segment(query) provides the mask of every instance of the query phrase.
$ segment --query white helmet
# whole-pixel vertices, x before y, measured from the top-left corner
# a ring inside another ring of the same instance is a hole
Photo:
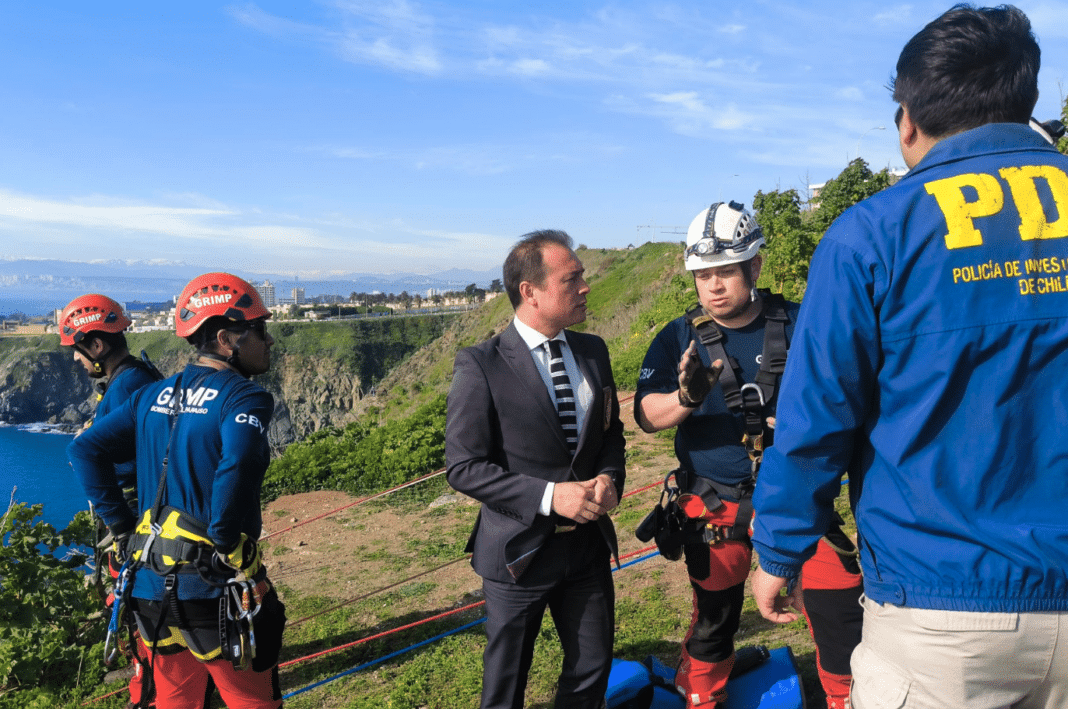
[[[1029,122],[1030,127],[1034,130],[1052,145],[1056,145],[1058,140],[1065,134],[1065,128],[1064,124],[1055,119],[1043,122],[1038,121],[1032,117]]]
[[[744,205],[733,201],[727,203],[717,202],[697,215],[688,227],[685,255],[685,268],[690,271],[748,261],[754,257],[765,243],[762,231],[751,214],[744,209]]]

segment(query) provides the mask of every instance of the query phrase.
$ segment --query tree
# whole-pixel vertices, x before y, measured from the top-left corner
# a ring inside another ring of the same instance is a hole
[[[763,254],[764,263],[760,280],[762,284],[792,300],[799,300],[804,292],[810,260],[817,240],[817,234],[802,221],[800,196],[795,189],[775,191],[766,194],[758,191],[754,197],[754,208],[757,220],[764,233],[766,244]]]
[[[471,283],[465,287],[464,293],[468,303],[484,300],[485,290],[477,287],[477,284]]]
[[[852,161],[838,176],[827,182],[818,195],[818,207],[814,210],[811,226],[819,238],[846,209],[880,191],[891,184],[891,177],[887,168],[873,174],[864,160],[858,157]]]
[[[1068,132],[1059,141],[1056,146],[1061,153],[1068,155]],[[1061,119],[1062,123],[1068,126],[1068,98],[1066,96],[1062,110]]]
[[[500,293],[503,289],[501,279],[493,279],[489,287],[489,291],[495,293]]]

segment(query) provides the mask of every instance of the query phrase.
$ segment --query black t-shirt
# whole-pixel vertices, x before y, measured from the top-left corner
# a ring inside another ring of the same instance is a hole
[[[721,386],[717,385],[702,404],[676,428],[675,453],[682,467],[726,485],[736,485],[751,479],[751,462],[741,442],[744,434],[744,419],[740,413],[733,413],[727,407]],[[679,317],[664,327],[651,344],[642,364],[635,400],[635,412],[645,395],[651,393],[672,393],[678,390],[678,364],[683,352],[697,337],[685,317]],[[764,344],[765,319],[762,313],[750,324],[738,329],[718,327],[723,334],[725,352],[736,360],[741,370],[741,384],[754,381],[759,368]],[[791,337],[799,306],[787,301],[786,310],[789,320],[786,325],[787,343]],[[706,366],[711,364],[706,348],[698,342],[697,351]],[[767,415],[773,415],[775,401],[770,401],[767,408]]]

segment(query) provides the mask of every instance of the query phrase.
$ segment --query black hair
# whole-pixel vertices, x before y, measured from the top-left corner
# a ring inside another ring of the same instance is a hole
[[[913,123],[927,136],[938,139],[990,123],[1003,122],[1028,123],[1038,97],[1037,77],[1040,65],[1040,51],[1027,16],[1015,6],[1003,5],[992,8],[978,8],[964,3],[956,5],[926,26],[905,45],[896,64],[896,75],[890,82],[894,100],[906,108]]]
[[[83,347],[88,348],[92,340],[97,339],[107,344],[111,351],[128,350],[128,344],[123,332],[114,333],[96,330],[88,332],[81,342]]]
[[[565,231],[547,229],[534,231],[524,235],[508,254],[503,267],[503,283],[505,290],[514,309],[518,307],[522,301],[519,289],[520,283],[526,281],[542,287],[546,275],[542,251],[545,246],[555,244],[571,249],[573,240]]]
[[[185,338],[188,342],[196,348],[198,352],[215,352],[217,348],[217,335],[220,331],[232,328],[234,321],[222,316],[213,316],[208,318],[190,335]]]

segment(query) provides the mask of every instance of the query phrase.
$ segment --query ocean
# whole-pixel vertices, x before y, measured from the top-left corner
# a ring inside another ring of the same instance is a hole
[[[30,504],[44,503],[42,519],[60,530],[68,525],[77,511],[89,509],[87,500],[67,460],[65,450],[73,435],[48,432],[44,426],[18,426],[2,425],[0,430],[0,505],[5,511],[11,496],[12,488],[16,486],[15,501]]]

